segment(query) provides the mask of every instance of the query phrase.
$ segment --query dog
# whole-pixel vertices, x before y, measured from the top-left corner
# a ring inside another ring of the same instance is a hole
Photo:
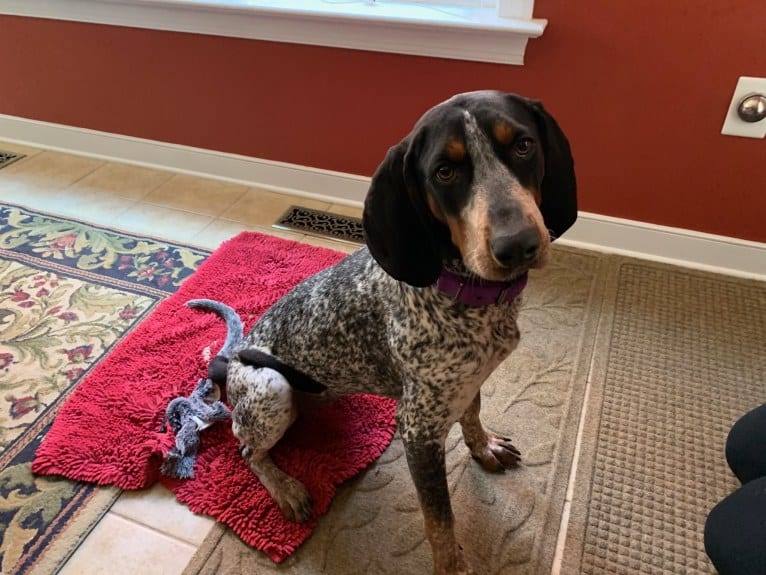
[[[372,179],[362,212],[366,246],[299,284],[264,313],[245,337],[230,327],[227,344],[234,352],[214,363],[218,380],[225,379],[233,426],[244,459],[289,520],[304,521],[311,516],[311,501],[305,486],[276,467],[268,453],[298,416],[302,396],[317,395],[327,400],[350,393],[374,393],[398,399],[397,424],[422,511],[436,575],[474,574],[455,538],[445,465],[445,439],[452,425],[459,422],[472,457],[487,471],[498,472],[516,466],[522,456],[510,440],[485,429],[480,421],[480,385],[516,347],[520,338],[516,320],[528,271],[546,265],[552,242],[574,223],[577,214],[576,183],[570,146],[559,125],[539,102],[493,90],[458,94],[426,112],[402,141],[390,149]],[[190,306],[214,311],[233,322],[231,307],[209,300],[193,300]]]

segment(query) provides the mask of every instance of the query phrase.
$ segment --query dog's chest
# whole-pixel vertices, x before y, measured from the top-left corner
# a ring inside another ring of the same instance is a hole
[[[392,314],[394,325],[390,331],[391,345],[401,364],[409,368],[413,374],[445,386],[449,381],[464,384],[476,381],[480,384],[517,345],[519,334],[516,323],[519,302],[479,308],[466,308],[452,302],[434,290],[425,291],[421,290],[411,297],[400,313]]]
[[[434,292],[432,302],[421,302],[424,312],[409,315],[400,327],[401,333],[394,332],[393,339],[400,345],[392,350],[402,370],[402,402],[400,406],[400,416],[412,430],[431,425],[429,433],[443,433],[451,424],[459,419],[476,396],[482,384],[493,371],[516,347],[519,337],[515,319],[520,303],[516,301],[512,303],[468,310],[444,300],[444,297]],[[432,415],[427,418],[422,417],[426,413]]]

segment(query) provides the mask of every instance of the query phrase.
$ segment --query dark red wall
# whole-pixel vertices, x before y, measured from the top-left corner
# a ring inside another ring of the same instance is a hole
[[[766,242],[766,141],[722,136],[720,130],[738,75],[766,76],[766,12],[750,0],[650,0],[573,2],[569,0],[537,0],[535,14],[550,19],[545,35],[529,43],[525,67],[500,65],[4,16],[0,16],[0,54],[4,54],[0,83],[0,113],[369,176],[390,145],[398,141],[425,109],[459,91],[488,88],[513,91],[541,99],[568,133],[574,150],[581,193],[581,210]]]

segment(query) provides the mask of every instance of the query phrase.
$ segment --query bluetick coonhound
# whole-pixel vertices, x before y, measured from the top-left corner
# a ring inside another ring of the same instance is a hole
[[[406,138],[390,149],[374,175],[364,204],[363,223],[368,245],[333,266],[304,281],[268,310],[241,342],[236,332],[231,361],[217,364],[217,378],[226,380],[228,399],[233,408],[233,432],[241,442],[243,457],[289,519],[302,522],[311,515],[311,502],[305,486],[276,467],[268,453],[297,417],[300,397],[314,391],[330,397],[359,392],[380,394],[398,399],[398,426],[425,520],[425,530],[432,548],[434,574],[472,574],[454,537],[452,512],[445,469],[445,437],[454,423],[459,422],[470,453],[485,469],[495,472],[516,466],[521,455],[508,439],[486,430],[480,422],[480,386],[517,345],[520,336],[516,321],[528,269],[543,267],[549,257],[551,241],[572,225],[576,217],[576,184],[569,143],[557,124],[540,103],[513,94],[485,91],[457,95],[427,111]],[[214,311],[226,319],[234,311],[212,300],[194,300],[188,305]]]

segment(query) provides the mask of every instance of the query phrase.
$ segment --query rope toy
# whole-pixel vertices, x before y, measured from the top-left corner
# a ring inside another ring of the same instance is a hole
[[[166,432],[168,423],[176,435],[175,445],[167,455],[160,469],[162,473],[168,476],[184,479],[194,477],[193,468],[200,445],[200,432],[218,421],[231,419],[231,412],[224,403],[220,401],[220,386],[225,385],[228,362],[235,346],[243,338],[243,325],[240,318],[232,308],[221,305],[229,312],[226,317],[227,335],[225,342],[218,354],[208,365],[208,377],[199,380],[196,388],[188,398],[184,397],[175,398],[168,404],[160,432]],[[186,305],[192,308],[201,307],[206,300],[189,300]]]
[[[215,396],[220,396],[220,391],[211,379],[199,379],[195,389],[189,397],[179,397],[172,400],[167,406],[165,418],[159,431],[166,432],[168,425],[176,433],[175,444],[166,457],[161,467],[161,472],[165,475],[182,479],[191,478],[195,475],[193,468],[200,445],[200,432],[217,422],[231,419],[231,413],[227,406]]]

